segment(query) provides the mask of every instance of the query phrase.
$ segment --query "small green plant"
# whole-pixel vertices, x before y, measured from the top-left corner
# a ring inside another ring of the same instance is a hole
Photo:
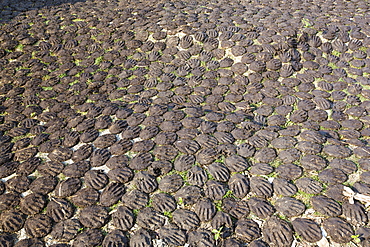
[[[23,51],[24,45],[20,44],[16,47],[16,51]]]
[[[363,46],[359,48],[360,51],[367,52],[367,50],[368,48],[364,46]]]
[[[43,90],[53,90],[53,87],[42,87]]]
[[[95,59],[95,65],[99,65],[103,60],[103,56],[101,56]]]
[[[233,143],[235,143],[235,145],[240,145],[247,142],[245,141],[247,140],[237,140]]]
[[[116,209],[119,205],[119,203],[118,203],[114,204],[114,205],[110,207],[110,211],[112,211]]]
[[[214,180],[214,177],[207,171],[206,171],[208,179],[210,180]]]
[[[261,176],[264,177],[267,179],[270,178],[274,178],[278,177],[278,173],[274,172],[271,173],[265,176]],[[275,167],[274,165],[273,167]]]
[[[47,208],[45,207],[41,212],[42,214],[46,214]]]
[[[327,65],[333,69],[335,69],[340,68],[338,66],[333,63],[329,62],[331,63],[327,63],[329,64]]]
[[[275,168],[280,166],[283,162],[281,160],[275,159],[274,161],[270,163],[270,166],[275,167]]]
[[[167,176],[172,175],[178,172],[175,171],[177,170],[172,169],[174,170],[172,170],[165,175]]]
[[[80,81],[76,80],[70,83],[68,84],[71,86],[79,82]]]
[[[361,242],[360,235],[358,234],[356,235],[352,235],[351,238],[352,238],[354,243],[359,244]]]
[[[294,236],[298,243],[299,243],[303,241],[304,241],[301,236],[302,235],[300,235],[296,233],[295,232]]]
[[[312,178],[312,179],[320,182],[321,181],[317,173],[318,172],[311,172],[310,174],[309,172],[309,177]]]
[[[313,214],[315,216],[320,217],[322,217],[320,218],[325,217],[325,215],[317,211],[314,211]]]
[[[171,219],[172,217],[172,212],[168,211],[164,211],[164,213],[163,214]]]
[[[14,143],[22,139],[26,138],[26,136],[24,135],[20,135],[22,136],[16,136],[12,138],[12,142]]]
[[[313,194],[308,194],[301,191],[298,191],[296,195],[296,198],[300,200],[305,204],[307,208],[311,208],[310,200],[312,196],[316,196]]]
[[[48,80],[52,77],[49,75],[45,75],[43,78],[43,80]]]
[[[183,205],[184,203],[183,199],[184,198],[180,197],[178,199],[178,204]]]
[[[20,66],[22,67],[18,67],[14,69],[17,71],[24,70],[28,70],[28,68],[24,67]]]
[[[134,209],[133,212],[134,215],[137,216],[139,211],[138,209]]]
[[[61,172],[58,176],[59,179],[62,180],[66,180],[66,176],[62,173]]]
[[[186,182],[187,178],[187,175],[188,171],[184,171],[180,172],[177,172],[179,176],[180,175]]]
[[[288,217],[282,214],[276,214],[276,217],[277,215],[280,219],[290,222],[290,221]]]
[[[58,77],[61,78],[66,77],[68,75],[65,73],[60,74]]]
[[[223,230],[223,226],[222,226],[218,229],[212,229],[212,231],[210,231],[214,234],[214,238],[216,241],[220,238],[222,230]]]
[[[138,66],[133,66],[135,67],[132,67],[128,70],[136,70],[140,67]]]
[[[303,18],[302,21],[302,23],[305,28],[312,27],[313,26],[312,22],[308,19],[307,18]]]
[[[338,51],[334,51],[336,50],[332,51],[332,55],[339,56],[340,56],[341,53]]]
[[[217,200],[216,202],[215,200],[215,206],[217,210],[218,211],[222,211],[222,201],[221,200]]]
[[[233,191],[229,190],[228,190],[223,197],[223,198],[227,198],[232,197],[230,198],[238,199],[233,195]]]
[[[225,161],[225,157],[226,156],[222,155],[216,160],[215,161],[215,162],[222,163],[226,162]]]

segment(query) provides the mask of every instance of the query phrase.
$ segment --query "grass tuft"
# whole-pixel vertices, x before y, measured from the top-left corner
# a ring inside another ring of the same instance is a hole
[[[99,65],[103,60],[103,56],[101,56],[95,59],[95,65]]]
[[[328,63],[328,66],[332,68],[333,69],[335,69],[340,68],[338,66],[333,63]]]
[[[173,215],[172,217],[172,212],[168,211],[164,211],[164,213],[163,214],[169,218],[172,219]]]
[[[216,199],[215,204],[217,211],[222,211],[222,201],[221,200],[217,200]]]
[[[137,209],[133,209],[133,213],[135,216],[135,218],[138,214],[139,210]]]
[[[339,56],[342,54],[338,51],[334,51],[336,50],[332,51],[332,55]]]
[[[303,18],[302,21],[303,27],[308,28],[313,26],[313,24],[309,19],[305,18]]]
[[[231,198],[238,199],[233,193],[233,191],[229,190],[228,190],[223,197],[224,198]]]
[[[315,194],[308,194],[301,191],[298,191],[296,194],[296,199],[298,199],[302,201],[306,206],[307,209],[312,207],[311,206],[310,201],[311,197],[315,196]]]
[[[60,78],[62,78],[67,76],[67,74],[65,73],[63,73],[57,76]]]

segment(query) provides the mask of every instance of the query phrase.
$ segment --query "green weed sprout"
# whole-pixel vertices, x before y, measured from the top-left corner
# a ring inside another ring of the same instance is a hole
[[[222,225],[219,229],[214,229],[211,231],[214,235],[215,233],[214,238],[216,241],[220,238],[223,227]]]
[[[352,238],[354,243],[359,244],[361,242],[360,235],[358,234],[356,235],[352,235],[351,238]]]
[[[311,21],[309,19],[305,18],[302,19],[303,26],[307,28],[307,27],[311,27],[312,25]]]

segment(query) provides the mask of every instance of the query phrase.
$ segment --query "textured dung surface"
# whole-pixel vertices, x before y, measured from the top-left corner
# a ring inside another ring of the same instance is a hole
[[[322,246],[353,244],[362,241],[364,246],[369,245],[368,210],[370,191],[370,77],[370,51],[369,4],[365,1],[277,1],[257,0],[153,1],[96,0],[20,1],[3,0],[0,4],[0,246],[283,246],[315,244]]]

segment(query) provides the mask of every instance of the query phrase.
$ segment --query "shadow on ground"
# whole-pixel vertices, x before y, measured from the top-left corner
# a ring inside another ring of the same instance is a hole
[[[48,8],[64,4],[72,4],[80,2],[86,2],[86,0],[0,0],[0,25],[8,22],[25,12],[27,11],[34,10],[38,10],[44,8]]]

